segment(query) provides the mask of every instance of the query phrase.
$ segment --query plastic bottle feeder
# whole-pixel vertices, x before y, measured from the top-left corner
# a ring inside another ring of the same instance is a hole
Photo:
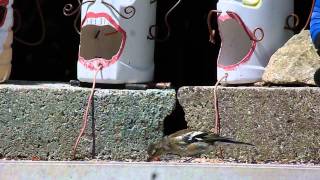
[[[13,0],[0,0],[0,83],[4,82],[8,80],[11,72],[12,49],[11,46],[13,39],[13,33],[12,29],[13,23],[13,10],[12,8]]]
[[[81,12],[81,23],[80,48],[77,69],[77,75],[79,80],[83,82],[93,82],[94,76],[93,71],[97,70],[98,66],[102,68],[96,77],[96,83],[118,84],[123,83],[140,83],[152,81],[154,69],[154,63],[153,59],[155,42],[147,38],[149,31],[149,27],[155,24],[156,20],[156,3],[152,3],[148,0],[95,0],[82,3]]]
[[[272,54],[286,42],[293,34],[291,30],[285,27],[288,22],[291,18],[294,11],[294,0],[219,0],[216,11],[211,11],[209,17],[213,14],[217,14],[218,26],[221,39],[221,47],[218,58],[217,65],[217,78],[219,79],[223,78],[226,74],[228,75],[224,82],[228,84],[236,84],[253,83],[261,80],[265,68]]]

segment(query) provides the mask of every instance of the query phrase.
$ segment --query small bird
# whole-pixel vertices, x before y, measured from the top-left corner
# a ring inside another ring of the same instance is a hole
[[[178,155],[182,157],[190,157],[199,155],[210,152],[213,148],[216,143],[221,143],[242,144],[244,145],[255,146],[252,144],[244,142],[236,141],[230,138],[220,136],[213,133],[192,130],[188,129],[184,129],[176,132],[168,136],[166,136],[161,140],[155,144],[151,144],[148,148],[148,154],[149,156],[148,161],[154,160],[154,159],[159,157],[164,154],[173,154]]]

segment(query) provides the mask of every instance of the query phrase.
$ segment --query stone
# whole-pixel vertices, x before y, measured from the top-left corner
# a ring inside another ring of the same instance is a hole
[[[289,85],[316,85],[314,79],[314,75],[316,70],[320,68],[320,58],[316,51],[314,47],[308,30],[305,30],[300,33],[294,36],[281,48],[275,52],[271,58],[269,63],[266,68],[262,78],[264,82],[272,84]]]
[[[90,92],[89,88],[72,87],[66,84],[57,83],[27,82],[12,82],[14,83],[0,85],[0,157],[4,158],[15,159],[66,160],[71,160],[73,146],[82,126],[84,109]],[[146,149],[149,144],[160,139],[163,135],[163,124],[164,120],[173,110],[175,106],[176,100],[175,90],[117,90],[97,89],[94,98],[95,146],[96,156],[98,159],[113,160],[124,160],[128,159],[137,160],[144,160],[147,158]],[[92,119],[90,115],[87,129],[79,145],[76,158],[80,160],[88,159],[92,159]]]
[[[297,87],[293,88],[285,87],[219,87],[218,92],[219,105],[221,120],[221,135],[230,137],[240,141],[248,142],[254,144],[255,148],[247,146],[235,145],[231,145],[221,146],[223,150],[223,158],[233,160],[237,162],[266,163],[274,162],[287,163],[320,163],[320,104],[320,89],[315,87]],[[214,114],[213,87],[181,87],[178,92],[178,99],[185,112],[185,117],[189,128],[207,131],[211,130],[214,126]],[[221,157],[220,153],[217,150],[207,156],[212,158]]]

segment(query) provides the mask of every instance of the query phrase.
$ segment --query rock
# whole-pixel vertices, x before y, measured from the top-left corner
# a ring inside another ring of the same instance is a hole
[[[284,46],[274,53],[274,54],[271,58],[269,63],[266,68],[262,78],[264,82],[273,84],[290,85],[315,85],[314,74],[319,67],[320,69],[320,58],[316,51],[314,47],[308,30],[305,30],[291,38]]]
[[[4,84],[0,85],[0,157],[4,158],[25,159],[31,160],[35,157],[42,160],[70,160],[73,146],[82,126],[83,115],[90,89],[88,88],[72,87],[66,84],[19,82],[14,82],[14,84]],[[112,90],[96,89],[94,104],[96,147],[96,157],[100,159],[117,160],[133,159],[134,160],[145,160],[147,146],[152,142],[159,140],[163,135],[163,123],[165,118],[173,111],[176,101],[175,90],[148,90],[144,91],[122,90]],[[87,129],[81,140],[77,153],[77,159],[91,159],[92,143],[93,141],[91,127],[92,119],[90,116]]]
[[[320,104],[320,89],[316,87],[301,87],[291,88],[273,87],[269,88],[263,87],[219,87],[218,91],[219,105],[221,120],[221,135],[226,136],[242,141],[255,144],[255,148],[238,145],[229,145],[221,146],[224,151],[223,155],[224,159],[232,159],[238,162],[262,162],[266,163],[273,162],[311,162],[320,163],[320,150],[319,146],[320,142]],[[211,130],[214,126],[214,114],[213,87],[184,87],[179,89],[178,95],[178,99],[184,110],[187,123],[190,128],[207,131]],[[211,158],[221,157],[220,152],[217,150],[207,156]]]

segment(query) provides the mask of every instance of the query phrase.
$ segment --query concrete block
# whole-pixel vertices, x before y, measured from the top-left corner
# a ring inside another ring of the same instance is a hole
[[[58,83],[26,82],[12,82],[9,84],[0,84],[0,158],[28,159],[39,158],[42,160],[70,160],[72,156],[72,148],[79,133],[82,124],[84,109],[90,92],[89,88],[72,87],[66,84]],[[119,160],[131,159],[136,160],[146,160],[146,149],[148,144],[161,138],[163,133],[163,122],[166,117],[171,114],[175,106],[176,98],[174,90],[115,90],[97,89],[94,99],[94,117],[96,125],[95,130],[96,138],[96,154],[98,159]],[[82,139],[78,149],[77,159],[90,159],[91,155],[93,138],[91,131],[92,118],[89,117],[88,127]]]
[[[224,153],[224,158],[229,159],[233,159],[240,162],[257,162],[304,163],[309,162],[316,163],[320,163],[320,88],[314,87],[219,87],[218,91],[220,115],[221,115],[221,131],[222,135],[231,137],[241,141],[249,142],[255,144],[257,148],[252,148],[245,146],[229,145],[231,146],[223,146]],[[178,93],[178,100],[184,109],[186,119],[190,128],[208,131],[214,127],[214,108],[213,87],[182,87]],[[216,157],[214,152],[209,157]]]

